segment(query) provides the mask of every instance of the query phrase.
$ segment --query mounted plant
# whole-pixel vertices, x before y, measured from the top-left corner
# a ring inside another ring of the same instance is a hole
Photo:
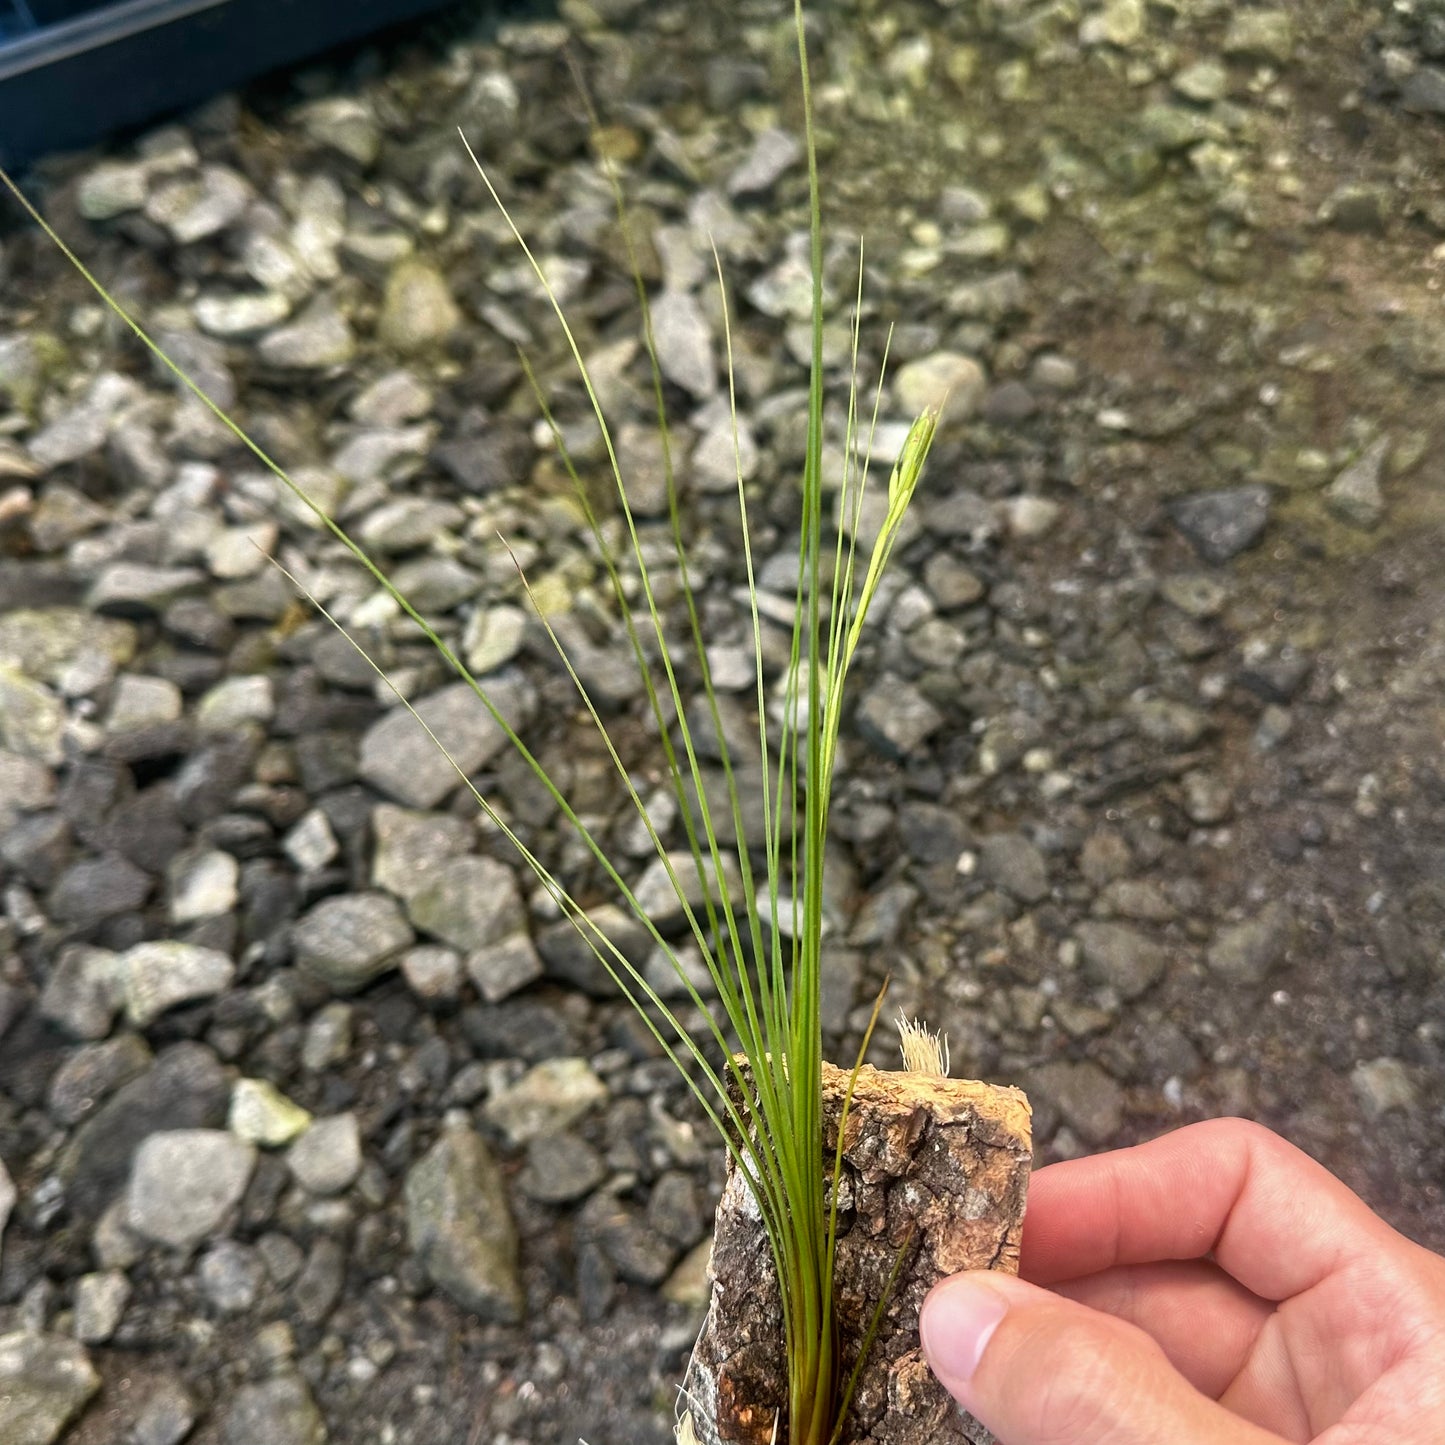
[[[974,1438],[930,1377],[916,1349],[917,1308],[931,1282],[954,1269],[1015,1264],[1029,1151],[1027,1103],[1015,1091],[947,1080],[942,1056],[925,1031],[906,1029],[908,1072],[883,1075],[861,1063],[880,1009],[877,1003],[851,1070],[824,1063],[821,1016],[825,914],[823,854],[849,673],[936,433],[937,411],[916,418],[888,472],[886,505],[870,546],[860,552],[869,465],[883,388],[863,406],[856,381],[861,301],[854,317],[842,474],[829,489],[824,476],[824,286],[820,191],[802,3],[794,0],[810,209],[811,357],[794,607],[780,699],[766,687],[762,617],[738,435],[732,334],[722,264],[718,263],[736,467],[739,539],[753,649],[756,750],[746,771],[760,775],[761,847],[747,844],[740,758],[724,724],[689,566],[687,534],[648,295],[632,258],[655,402],[682,637],[670,633],[657,562],[632,508],[612,431],[580,346],[547,276],[479,162],[476,167],[553,309],[601,434],[614,510],[596,499],[530,367],[527,374],[590,531],[634,659],[686,844],[685,855],[670,851],[587,685],[523,574],[521,581],[671,885],[686,926],[684,943],[659,929],[615,860],[462,659],[338,524],[197,388],[127,316],[137,335],[349,550],[471,688],[680,980],[680,993],[703,1024],[697,1033],[454,761],[459,777],[643,1020],[716,1129],[730,1166],[715,1239],[713,1304],[683,1389],[679,1440],[832,1445]],[[720,760],[727,796],[710,801],[703,750]],[[688,673],[700,692],[705,737],[689,721]],[[706,965],[706,995],[682,955],[689,941]],[[118,314],[122,309],[69,251],[65,252]],[[448,744],[396,693],[450,761]],[[624,236],[628,232],[620,183],[609,170]],[[824,500],[832,495],[839,523],[829,535]]]

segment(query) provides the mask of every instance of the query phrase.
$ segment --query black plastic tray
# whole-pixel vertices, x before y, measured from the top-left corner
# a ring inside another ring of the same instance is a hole
[[[202,101],[260,73],[444,7],[449,0],[127,0],[99,5],[90,0],[0,0],[0,163],[13,168],[48,152],[92,143],[107,133]]]

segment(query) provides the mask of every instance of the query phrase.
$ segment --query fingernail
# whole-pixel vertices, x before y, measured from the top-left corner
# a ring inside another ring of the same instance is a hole
[[[964,1275],[945,1282],[934,1289],[926,1299],[920,1315],[920,1334],[924,1352],[932,1369],[945,1383],[970,1381],[989,1341],[1008,1310],[1008,1302],[1002,1293],[980,1280]]]

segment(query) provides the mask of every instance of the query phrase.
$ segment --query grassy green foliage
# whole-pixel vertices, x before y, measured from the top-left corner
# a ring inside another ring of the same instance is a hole
[[[865,418],[854,374],[849,387],[844,474],[829,488],[824,478],[823,235],[812,104],[801,0],[794,0],[810,194],[812,294],[811,365],[795,610],[782,708],[767,701],[746,487],[738,467],[737,503],[756,664],[757,760],[761,763],[765,842],[756,857],[744,842],[743,801],[711,678],[699,610],[689,579],[683,514],[646,291],[634,266],[665,461],[670,527],[691,652],[727,785],[727,829],[709,801],[657,588],[628,498],[611,431],[579,346],[546,276],[480,163],[476,167],[551,302],[602,432],[624,540],[615,551],[532,372],[534,390],[595,539],[640,675],[691,856],[690,876],[680,876],[594,703],[546,616],[538,614],[680,899],[689,935],[702,954],[716,998],[704,998],[684,969],[675,946],[642,911],[627,879],[462,661],[356,542],[168,359],[75,256],[65,253],[140,339],[349,550],[476,693],[620,895],[671,962],[706,1031],[698,1038],[458,767],[462,781],[596,955],[688,1083],[756,1197],[780,1281],[789,1376],[786,1438],[794,1445],[833,1445],[846,1408],[852,1362],[838,1359],[832,1288],[838,1224],[823,1163],[821,989],[825,839],[848,672],[935,432],[935,413],[918,418],[889,477],[886,516],[867,556],[857,551],[871,442],[882,386]],[[835,491],[841,524],[829,538],[823,503]],[[729,385],[736,432],[731,325],[725,321]],[[740,839],[735,849],[718,841],[729,833]],[[620,184],[613,186],[626,234]],[[841,1129],[832,1180],[841,1168]],[[719,263],[724,317],[728,297]]]

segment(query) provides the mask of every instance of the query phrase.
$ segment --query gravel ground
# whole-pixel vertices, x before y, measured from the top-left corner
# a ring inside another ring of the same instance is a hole
[[[895,326],[882,443],[947,379],[955,401],[860,666],[838,785],[826,1009],[832,1052],[846,1059],[886,966],[899,1002],[949,1032],[957,1071],[1029,1087],[1041,1161],[1076,1155],[1226,1112],[1262,1119],[1326,1161],[1403,1230],[1445,1248],[1445,576],[1442,572],[1445,6],[1045,0],[857,2],[814,27],[831,233],[831,377],[841,398],[857,235],[867,242],[866,368]],[[525,839],[598,910],[612,900],[551,806],[371,580],[127,334],[13,211],[0,241],[0,1437],[78,1445],[659,1443],[701,1308],[701,1263],[721,1166],[684,1088],[376,677],[263,559],[266,548],[366,641]],[[560,289],[611,410],[649,548],[659,548],[663,496],[624,258],[567,59],[579,64],[632,197],[684,474],[689,552],[731,726],[745,734],[749,691],[710,233],[734,298],[742,431],[766,595],[785,610],[804,411],[804,190],[785,7],[570,0],[560,20],[459,21],[263,84],[109,151],[46,163],[28,186],[66,237],[199,382],[375,552],[472,665],[635,878],[648,863],[619,786],[520,595],[504,534],[571,645],[645,794],[658,787],[655,752],[601,572],[515,356],[524,347],[591,478],[599,455],[564,348],[455,135],[467,130]],[[784,633],[769,625],[769,686]]]

